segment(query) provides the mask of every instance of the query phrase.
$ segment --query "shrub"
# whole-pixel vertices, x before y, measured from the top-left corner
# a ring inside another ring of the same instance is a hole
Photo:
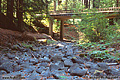
[[[80,26],[78,29],[78,31],[80,31],[84,33],[85,34],[85,38],[92,42],[97,42],[101,40],[105,40],[108,41],[116,36],[115,34],[117,34],[116,31],[119,27],[119,25],[116,25],[110,26],[108,22],[110,20],[104,17],[109,14],[96,13],[98,14],[94,13],[89,13],[91,14],[86,14],[82,15],[82,20],[83,21],[79,22],[79,26]]]

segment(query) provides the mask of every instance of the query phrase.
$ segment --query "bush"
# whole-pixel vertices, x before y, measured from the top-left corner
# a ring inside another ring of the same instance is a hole
[[[95,13],[96,14],[92,13],[90,14],[86,14],[82,15],[82,20],[83,21],[79,22],[79,26],[80,26],[78,29],[78,31],[80,31],[84,33],[85,35],[85,39],[87,39],[92,42],[97,42],[101,40],[105,40],[108,41],[115,37],[116,35],[114,34],[117,34],[116,31],[119,27],[119,25],[116,25],[110,26],[108,21],[110,20],[104,17],[109,14],[104,15],[106,14],[98,13],[97,14]]]

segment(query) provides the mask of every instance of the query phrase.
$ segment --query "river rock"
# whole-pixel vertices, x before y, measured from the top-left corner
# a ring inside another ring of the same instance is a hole
[[[39,74],[39,72],[38,74],[35,70],[26,80],[40,80],[42,78]]]
[[[47,69],[43,66],[42,66],[36,69],[36,71],[37,73],[41,74],[43,70],[44,71]]]
[[[44,71],[40,74],[44,77],[50,77],[52,75],[50,71],[48,69],[47,71]]]
[[[8,73],[4,70],[0,70],[0,75],[6,74]]]
[[[87,69],[83,69],[85,68],[81,69],[78,67],[74,68],[76,69],[71,69],[70,72],[71,75],[74,76],[82,76],[86,74],[87,73]]]
[[[61,55],[54,55],[51,59],[51,61],[61,61],[63,56]]]
[[[45,62],[41,62],[43,63],[39,63],[38,66],[38,67],[45,66],[43,67],[48,67],[49,65],[49,63]]]
[[[38,63],[38,59],[34,58],[32,60],[32,57],[29,61],[29,62],[34,64],[34,65]]]
[[[95,63],[90,62],[86,62],[85,65],[87,68],[91,68],[94,64]]]
[[[4,70],[8,73],[15,71],[14,70],[14,65],[13,67],[14,63],[10,62],[6,62],[7,63],[3,63],[1,66],[0,64],[0,70]]]
[[[50,62],[50,59],[47,57],[43,57],[45,58],[41,58],[40,61],[41,62]]]
[[[74,57],[72,59],[73,63],[84,64],[85,61],[83,59]]]
[[[60,69],[60,67],[58,65],[52,64],[50,66],[50,71],[54,71]]]
[[[15,56],[15,55],[8,53],[7,54],[7,55],[9,59],[13,59]]]
[[[70,59],[66,59],[64,62],[65,67],[69,67],[73,65],[73,63]]]
[[[109,65],[108,67],[107,64],[103,62],[99,62],[101,63],[97,63],[98,67],[102,70],[108,69]]]

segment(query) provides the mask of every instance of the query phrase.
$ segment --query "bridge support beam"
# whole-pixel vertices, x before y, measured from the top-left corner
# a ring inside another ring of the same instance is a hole
[[[49,24],[49,33],[51,36],[52,38],[53,36],[53,21],[55,20],[50,19]]]
[[[61,20],[60,33],[60,40],[62,41],[63,40],[64,32],[64,20]]]

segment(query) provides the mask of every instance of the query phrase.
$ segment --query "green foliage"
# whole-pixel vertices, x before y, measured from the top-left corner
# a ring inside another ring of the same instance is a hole
[[[85,49],[86,51],[84,52],[89,53],[89,57],[90,55],[92,59],[98,59],[102,60],[107,59],[111,59],[120,60],[120,54],[114,49],[116,48],[111,48],[113,43],[114,44],[116,43],[114,42],[110,42],[112,43],[108,42],[105,43],[104,41],[100,41],[100,43],[94,42],[82,44],[75,45],[78,46],[79,46],[80,49]]]
[[[47,39],[47,44],[51,44],[55,43],[55,41]]]
[[[54,23],[55,21],[54,27],[53,27],[55,32],[59,32],[60,30],[60,21],[54,20]]]
[[[98,51],[94,51],[90,54],[92,59],[93,58],[96,59],[94,58],[101,59],[106,59],[110,58],[110,54],[108,52],[110,51],[106,50],[102,51],[96,50]]]
[[[29,48],[33,46],[34,45],[30,44],[29,45],[25,43],[21,43],[22,45],[23,46],[27,48]]]
[[[119,29],[119,25],[117,23],[114,25],[110,26],[108,22],[109,20],[104,17],[109,14],[104,15],[106,14],[98,13],[100,14],[96,13],[92,13],[88,14],[83,14],[82,17],[82,21],[80,22],[79,23],[80,28],[79,26],[78,29],[79,33],[80,31],[84,33],[85,34],[85,38],[92,42],[96,42],[97,40],[97,42],[101,40],[111,41],[112,39],[118,35],[118,33],[116,33],[116,30]]]

